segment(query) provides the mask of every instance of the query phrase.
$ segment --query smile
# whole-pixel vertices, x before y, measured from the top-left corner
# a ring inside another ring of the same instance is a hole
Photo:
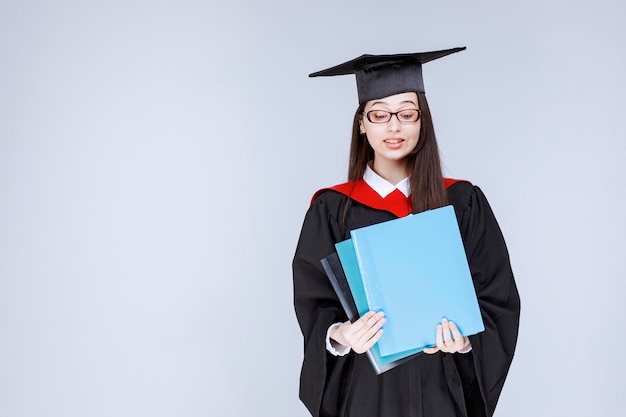
[[[384,142],[390,144],[396,144],[400,143],[404,141],[404,139],[388,139],[384,140]]]

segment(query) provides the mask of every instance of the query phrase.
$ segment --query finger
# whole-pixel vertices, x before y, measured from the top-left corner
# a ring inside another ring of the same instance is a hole
[[[444,347],[443,334],[443,329],[441,324],[438,324],[436,330],[436,344],[439,349],[443,348]]]
[[[342,331],[343,337],[350,347],[354,349],[360,342],[361,337],[363,333],[367,330],[367,321],[375,314],[372,312],[367,312],[356,321],[352,323],[348,321],[349,322],[344,323]]]
[[[372,311],[369,311],[363,315],[357,320],[353,323],[349,330],[350,334],[355,334],[359,332],[364,328],[367,327],[368,322],[376,313]]]
[[[462,346],[459,350],[463,349],[470,344],[470,341],[468,337],[463,337],[463,341]]]
[[[445,318],[443,318],[442,321],[441,326],[442,324],[443,340],[445,344],[445,345],[449,345],[453,343],[452,337],[451,335],[449,321]]]
[[[373,311],[369,311],[359,318],[354,324],[358,324],[358,328],[365,327],[370,327],[377,321],[381,318],[384,317],[384,312],[379,312],[377,313]]]
[[[360,331],[358,335],[360,343],[364,344],[377,335],[380,330],[382,330],[382,326],[386,323],[386,319],[383,317],[376,321],[372,323],[373,322],[368,321],[367,325],[372,325],[369,327],[365,327]],[[378,338],[381,336],[379,334]]]
[[[427,348],[422,351],[427,354],[432,354],[437,353],[440,349],[436,346],[432,348]]]
[[[366,350],[370,349],[373,345],[379,341],[384,331],[383,329],[379,329],[372,337],[362,344],[362,345],[365,351]]]
[[[372,347],[379,340],[383,333],[383,329],[379,329],[376,333],[374,333],[370,339],[363,339],[353,344],[352,349],[357,353],[363,353]]]
[[[380,317],[384,316],[384,313],[378,314],[371,311],[366,313],[348,327],[345,332],[345,337],[351,341],[351,348],[358,344],[363,343],[364,340],[368,340],[385,322],[380,323]]]
[[[383,319],[385,315],[383,311],[372,314],[371,316],[366,322],[366,327],[371,327],[376,325],[379,321]]]
[[[372,311],[369,311],[366,313],[358,319],[355,323],[355,324],[364,325],[374,316],[375,316],[376,313]]]
[[[456,346],[460,346],[459,349],[463,347],[464,345],[464,339],[458,328],[454,322],[450,321],[449,324],[450,329],[452,333],[452,336],[454,340]]]
[[[452,333],[452,336],[454,340],[453,344],[447,346],[447,353],[453,353],[457,352],[461,350],[469,343],[469,339],[467,337],[463,337],[460,331],[454,322],[450,321],[449,326]]]

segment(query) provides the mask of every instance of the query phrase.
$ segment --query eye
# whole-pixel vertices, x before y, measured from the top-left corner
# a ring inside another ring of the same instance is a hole
[[[412,121],[416,119],[417,111],[413,110],[403,110],[405,111],[400,111],[398,114],[401,120],[408,121]]]
[[[385,111],[375,110],[370,112],[370,117],[374,120],[378,121],[382,121],[386,120],[389,116],[389,113]]]

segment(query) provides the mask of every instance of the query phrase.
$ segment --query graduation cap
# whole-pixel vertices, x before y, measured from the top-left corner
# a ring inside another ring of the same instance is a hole
[[[422,64],[466,49],[466,47],[458,47],[450,49],[418,53],[387,55],[370,55],[366,54],[352,60],[333,67],[310,74],[309,77],[355,74],[357,83],[359,102],[361,104],[367,101],[405,92],[425,92],[422,74]]]

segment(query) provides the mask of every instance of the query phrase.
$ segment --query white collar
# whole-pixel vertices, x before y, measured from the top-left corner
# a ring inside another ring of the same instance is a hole
[[[363,180],[383,198],[392,193],[396,189],[402,192],[407,198],[410,194],[409,176],[407,177],[394,186],[375,172],[368,164],[363,175]]]

